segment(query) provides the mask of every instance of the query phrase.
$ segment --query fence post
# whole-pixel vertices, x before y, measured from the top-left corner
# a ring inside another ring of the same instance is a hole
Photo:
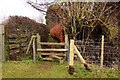
[[[69,35],[65,34],[65,49],[68,49],[68,36]],[[68,58],[68,52],[65,52],[66,54],[65,53],[66,57],[66,61]]]
[[[34,35],[33,40],[33,62],[36,63],[36,37]]]
[[[104,35],[102,35],[101,48],[101,67],[103,67],[103,61],[104,57],[103,59],[104,49]]]
[[[70,49],[69,62],[69,73],[72,74],[74,73],[74,65],[73,67],[74,63],[74,40],[72,38],[70,41]]]
[[[40,49],[41,49],[41,45],[40,44],[41,40],[41,36],[39,34],[38,32],[36,36],[37,36],[37,48]]]
[[[80,60],[83,64],[87,71],[88,70],[90,73],[91,71],[88,65],[85,61],[80,53],[75,45],[74,46],[75,52],[76,52]]]
[[[0,25],[0,61],[4,61],[5,60],[4,47],[4,25]]]
[[[2,79],[2,61],[6,60],[5,59],[4,48],[4,25],[1,25],[0,23],[0,80]]]

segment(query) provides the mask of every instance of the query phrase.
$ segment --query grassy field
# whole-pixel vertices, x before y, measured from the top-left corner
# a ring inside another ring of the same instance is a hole
[[[64,62],[64,64],[60,64],[57,62],[50,62],[40,61],[36,63],[31,62],[33,61],[28,60],[24,61],[20,61],[22,62],[15,61],[11,61],[3,62],[2,73],[2,77],[5,78],[118,78],[118,74],[120,74],[120,72],[117,71],[112,69],[101,69],[100,67],[96,66],[97,67],[89,65],[92,70],[92,72],[89,72],[84,69],[83,65],[82,65],[77,62],[75,62],[75,74],[73,75],[68,74],[68,66],[67,62]]]

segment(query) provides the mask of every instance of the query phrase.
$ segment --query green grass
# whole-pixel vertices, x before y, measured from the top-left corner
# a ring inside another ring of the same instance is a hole
[[[68,72],[68,62],[63,63],[65,64],[60,64],[57,62],[50,62],[40,61],[36,63],[31,62],[33,61],[27,60],[25,61],[20,61],[22,62],[15,61],[11,61],[3,62],[2,73],[2,77],[5,78],[118,78],[118,71],[110,69],[102,69],[99,67],[90,65],[90,67],[92,70],[92,72],[89,72],[85,70],[82,64],[78,64],[78,62],[75,62],[75,73],[74,75],[70,75]]]

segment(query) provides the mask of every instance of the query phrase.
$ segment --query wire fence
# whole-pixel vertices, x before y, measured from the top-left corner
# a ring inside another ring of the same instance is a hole
[[[78,40],[74,42],[76,43],[75,44],[81,53],[81,54],[86,61],[86,62],[90,64],[94,64],[100,66],[101,54],[101,40],[100,42],[96,42],[92,40],[84,40],[82,41]],[[104,42],[104,53],[103,57],[104,61],[103,59],[103,65],[104,67],[108,67],[118,69],[119,59],[118,43],[117,41],[116,42],[111,44],[110,42]]]

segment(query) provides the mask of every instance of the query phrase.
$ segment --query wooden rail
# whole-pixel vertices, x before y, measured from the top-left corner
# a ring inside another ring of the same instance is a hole
[[[65,52],[69,50],[67,49],[37,49],[37,51],[48,51],[61,52]]]
[[[11,60],[16,60],[23,56],[27,48],[28,42],[29,37],[28,34],[18,34],[10,33],[12,34],[7,34],[6,37],[6,44],[7,54],[8,54],[10,55],[6,57]],[[12,56],[12,57],[11,58],[11,56]],[[19,56],[19,57],[18,58],[18,56]]]
[[[59,43],[47,42],[40,42],[40,45],[56,45],[65,46],[65,43]]]
[[[65,56],[65,54],[53,53],[41,53],[41,55],[54,55],[61,56]]]

